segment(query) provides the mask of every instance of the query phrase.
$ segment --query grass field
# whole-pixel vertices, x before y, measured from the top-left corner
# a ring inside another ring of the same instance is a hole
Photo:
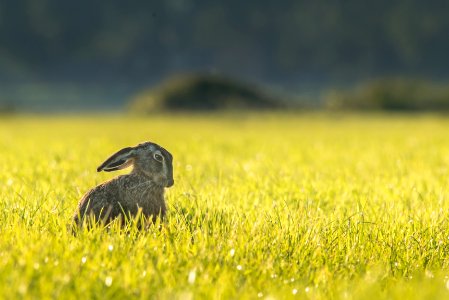
[[[21,117],[0,119],[0,299],[24,298],[97,299],[111,298],[202,299],[442,299],[449,297],[449,119],[427,115],[351,115],[329,116],[321,114],[262,114],[258,115],[170,116],[139,119],[118,116],[50,117]],[[117,174],[95,173],[96,167],[117,149],[149,139],[164,146],[174,155],[175,186],[167,191],[168,217],[161,230],[155,227],[145,232],[96,229],[73,236],[67,228],[78,201],[88,189]]]

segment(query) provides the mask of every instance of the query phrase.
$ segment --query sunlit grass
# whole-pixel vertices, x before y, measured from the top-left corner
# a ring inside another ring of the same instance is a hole
[[[138,119],[115,116],[65,117],[22,117],[0,120],[0,153],[2,169],[0,176],[0,298],[143,298],[213,298],[342,299],[424,299],[449,298],[449,119],[432,116],[343,115],[339,116],[263,114],[259,115],[167,116]],[[68,227],[79,198],[90,188],[117,174],[95,173],[96,166],[119,148],[150,140],[165,146],[174,156],[175,186],[167,191],[168,217],[160,229],[157,225],[144,232],[98,228],[72,235]]]

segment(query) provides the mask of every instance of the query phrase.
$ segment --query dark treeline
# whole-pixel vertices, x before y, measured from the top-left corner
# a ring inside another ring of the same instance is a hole
[[[336,87],[350,87],[358,83],[388,76],[413,77],[444,82],[449,79],[449,2],[445,0],[380,0],[376,1],[344,0],[307,1],[303,0],[257,1],[166,0],[162,1],[83,0],[73,1],[47,0],[0,0],[0,103],[4,107],[31,107],[38,110],[57,107],[82,109],[86,105],[101,107],[107,105],[119,106],[136,92],[174,74],[191,71],[229,76],[256,84],[268,84],[280,93],[302,95],[316,99],[321,90]]]
[[[387,74],[412,74],[434,78],[447,77],[449,73],[449,2],[445,0],[422,1],[418,0],[374,1],[346,0],[301,1],[295,0],[271,1],[218,1],[168,0],[162,1],[80,0],[76,1],[42,0],[23,1],[8,0],[0,2],[0,74],[2,80],[38,77],[48,79],[58,79],[153,80],[178,71],[201,70],[224,73],[267,82],[279,80],[296,84],[298,80],[350,80]]]

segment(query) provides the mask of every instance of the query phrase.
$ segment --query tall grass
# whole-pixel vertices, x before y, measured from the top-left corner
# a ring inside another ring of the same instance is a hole
[[[259,115],[166,116],[137,119],[113,116],[57,117],[19,117],[0,121],[0,153],[2,168],[0,175],[0,297],[4,299],[19,298],[117,298],[240,299],[244,298],[293,299],[424,299],[449,298],[449,157],[448,120],[430,116],[347,115],[339,116],[257,114]],[[96,228],[73,236],[67,228],[80,196],[90,188],[115,175],[95,172],[97,165],[121,147],[136,144],[144,140],[150,140],[165,146],[174,156],[175,186],[167,191],[168,217],[161,227],[157,225],[145,231]]]

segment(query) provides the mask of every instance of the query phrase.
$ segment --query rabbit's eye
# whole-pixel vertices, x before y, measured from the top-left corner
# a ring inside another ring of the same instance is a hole
[[[156,161],[161,162],[163,161],[163,156],[157,153],[156,152],[153,156]]]

